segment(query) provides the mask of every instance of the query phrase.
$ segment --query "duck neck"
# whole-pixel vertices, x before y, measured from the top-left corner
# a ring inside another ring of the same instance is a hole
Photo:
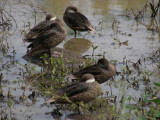
[[[107,65],[104,66],[104,65],[100,67],[106,70],[110,69],[109,68],[109,64]]]

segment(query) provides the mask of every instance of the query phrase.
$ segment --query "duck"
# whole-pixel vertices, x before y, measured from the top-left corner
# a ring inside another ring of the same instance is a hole
[[[82,114],[73,113],[68,115],[67,115],[65,120],[103,120],[99,118],[102,118],[99,116],[96,115],[98,114],[84,114],[86,113]],[[108,119],[107,118],[107,120],[108,120]]]
[[[100,84],[104,83],[105,82],[111,78],[116,74],[116,67],[114,65],[110,64],[108,60],[104,58],[100,58],[102,59],[99,59],[97,63],[87,67],[81,69],[76,72],[74,72],[70,75],[67,76],[67,78],[69,78],[73,80],[79,80],[79,81],[81,80],[80,77],[87,73],[89,73],[93,75],[96,81]]]
[[[91,31],[96,32],[89,21],[87,17],[78,11],[77,7],[76,7],[72,5],[70,6],[68,6],[65,11],[63,17],[64,22],[75,32],[75,39],[76,37],[76,31]]]
[[[57,103],[61,104],[76,103],[81,102],[85,103],[89,102],[93,100],[97,97],[101,95],[102,95],[102,89],[99,83],[96,81],[95,80],[94,76],[91,74],[85,74],[81,77],[81,81],[73,83],[62,88],[54,94],[57,96],[54,96],[50,99],[45,103]]]
[[[41,47],[48,48],[54,47],[61,43],[66,37],[67,33],[65,28],[64,27],[64,23],[53,14],[50,14],[50,13],[46,15],[46,20],[41,22],[31,29],[25,37],[24,41],[27,42],[31,42],[31,44],[26,47],[28,48],[32,48],[30,49],[37,47],[38,47],[39,50]]]

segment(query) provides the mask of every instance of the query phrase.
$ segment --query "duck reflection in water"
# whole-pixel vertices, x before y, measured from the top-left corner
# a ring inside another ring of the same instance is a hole
[[[49,56],[46,58],[50,59],[52,57],[56,59],[58,62],[59,57],[63,61],[66,67],[74,69],[78,69],[79,67],[79,65],[83,64],[84,61],[87,64],[89,64],[94,61],[88,60],[84,58],[80,55],[78,55],[75,53],[69,50],[62,49],[62,48],[55,47],[51,48],[43,48],[39,50],[40,49],[35,49],[23,56],[23,58],[27,61],[29,61],[40,66],[45,66],[44,63],[43,59],[41,59],[41,57],[47,54]],[[52,66],[49,63],[50,67]]]
[[[86,39],[82,38],[73,38],[71,39],[66,41],[63,46],[64,49],[69,50],[75,53],[80,55],[81,54],[87,51],[93,44],[92,42]]]

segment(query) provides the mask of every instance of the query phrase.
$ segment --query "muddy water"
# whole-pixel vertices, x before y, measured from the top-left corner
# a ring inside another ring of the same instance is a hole
[[[145,26],[141,24],[137,24],[132,16],[128,19],[125,15],[126,14],[126,10],[131,8],[136,9],[140,9],[148,1],[144,0],[104,0],[48,0],[36,0],[32,1],[35,6],[39,5],[43,7],[45,11],[55,13],[61,20],[66,6],[71,5],[76,5],[82,13],[86,15],[96,30],[96,33],[80,32],[75,40],[74,36],[74,32],[66,26],[68,33],[66,40],[61,43],[58,47],[73,51],[77,54],[86,55],[92,55],[93,50],[92,46],[99,46],[94,52],[95,55],[104,55],[107,59],[112,60],[118,60],[117,65],[116,63],[118,73],[122,71],[123,63],[123,59],[130,60],[133,62],[137,62],[142,55],[147,57],[153,54],[160,46],[160,39],[158,34],[159,33],[147,30]],[[14,22],[9,31],[0,34],[1,38],[1,44],[0,59],[2,66],[0,66],[1,71],[3,74],[3,80],[2,84],[3,86],[4,95],[6,96],[10,90],[12,94],[17,103],[13,103],[11,109],[14,114],[12,115],[19,119],[37,119],[41,120],[48,119],[53,119],[51,115],[46,115],[45,112],[50,112],[55,106],[51,106],[43,105],[44,101],[44,97],[38,96],[35,102],[28,100],[23,104],[19,103],[19,96],[24,93],[21,87],[27,85],[26,78],[23,77],[22,72],[26,71],[25,64],[29,64],[22,57],[26,52],[26,48],[29,43],[23,43],[24,32],[28,32],[29,25],[31,28],[38,22],[44,20],[44,15],[43,10],[37,10],[43,13],[37,13],[31,8],[28,5],[20,3],[15,0],[13,1],[9,1],[11,4],[6,6],[6,9],[9,11],[12,5],[14,9],[11,10],[11,14],[13,15],[17,25]],[[123,85],[119,82],[121,77],[117,75],[111,86],[107,85],[110,81],[103,84],[102,85],[104,91],[109,91],[109,96],[118,96],[119,100],[123,94],[138,97],[143,93],[146,86],[142,83],[140,83],[140,89],[133,89],[132,87],[128,87],[128,83],[124,80]],[[154,71],[154,73],[151,77],[151,83],[158,81],[160,77],[156,63],[148,63],[147,66],[142,68],[147,71]],[[9,109],[6,104],[0,104],[0,109],[6,109],[6,111],[9,115]],[[30,66],[34,67],[38,72],[41,68],[31,63],[30,63]],[[27,89],[24,95],[28,96],[33,90]],[[148,14],[145,16],[149,25],[150,19],[150,15]],[[63,120],[65,116],[71,112],[65,112],[62,118]],[[119,42],[128,42],[127,44],[119,44]],[[5,101],[9,100],[5,97],[4,102]],[[115,22],[114,26],[112,28],[113,22]],[[35,19],[35,13],[36,15],[36,22]],[[96,59],[99,57],[93,57]]]

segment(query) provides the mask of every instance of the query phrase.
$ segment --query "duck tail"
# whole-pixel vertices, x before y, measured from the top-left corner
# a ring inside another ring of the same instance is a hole
[[[95,34],[97,32],[95,30],[92,26],[88,28],[90,29],[91,32],[92,30]]]
[[[45,103],[51,103],[55,102],[55,98],[53,96],[52,98],[46,101]]]
[[[72,74],[71,74],[69,75],[68,75],[64,78],[69,79],[73,80],[78,79],[77,77]]]

